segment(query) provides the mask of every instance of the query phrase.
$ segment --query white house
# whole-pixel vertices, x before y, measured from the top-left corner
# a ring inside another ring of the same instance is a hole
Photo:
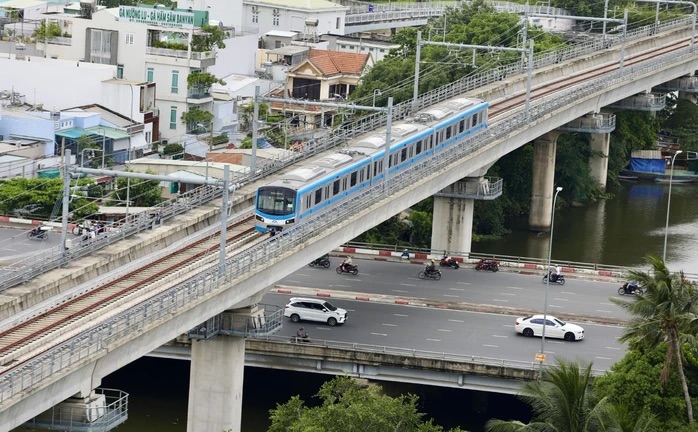
[[[349,8],[327,0],[244,0],[243,24],[259,26],[259,33],[264,34],[273,30],[297,32],[312,37],[330,33],[339,34],[344,34],[345,17]]]

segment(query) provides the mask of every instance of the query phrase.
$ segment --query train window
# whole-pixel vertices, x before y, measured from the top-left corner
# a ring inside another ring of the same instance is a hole
[[[421,141],[417,141],[415,148],[415,154],[418,155],[421,153],[422,149],[422,141],[420,140]]]
[[[366,177],[367,179],[371,178],[371,165],[369,164],[366,169]]]
[[[453,128],[449,127],[447,128],[446,129],[446,139],[450,139],[452,134],[452,129]]]
[[[463,118],[459,123],[459,133],[462,133],[464,131],[465,127],[465,121]]]
[[[472,127],[475,127],[477,124],[477,115],[474,115],[472,118]]]
[[[392,168],[393,164],[393,155],[390,155],[389,160],[389,168]]]
[[[407,158],[407,148],[403,148],[401,152],[400,159],[401,162],[404,162]]]
[[[409,157],[412,158],[413,154],[413,147],[410,147],[409,150]]]
[[[339,180],[335,180],[333,184],[333,196],[337,195],[339,193],[340,189],[340,182]]]
[[[359,182],[363,182],[364,181],[364,177],[365,171],[364,173],[364,168],[361,168],[359,171]]]
[[[435,144],[437,147],[440,141],[440,132],[437,131],[435,135],[436,135]]]
[[[345,176],[342,180],[342,190],[345,191],[347,190],[347,177]]]
[[[324,195],[324,199],[329,199],[330,197],[329,191],[330,191],[329,185],[327,186],[325,186]]]
[[[305,197],[305,209],[309,209],[312,205],[312,194],[307,194]]]
[[[357,181],[357,172],[352,172],[350,178],[350,187],[352,187],[356,185]]]
[[[321,202],[322,198],[322,188],[320,188],[315,191],[315,205],[316,205]]]
[[[273,215],[283,215],[292,214],[295,210],[296,192],[289,189],[277,187],[263,187],[258,190],[257,208],[262,212]]]
[[[376,162],[378,161],[374,162],[373,170],[374,174],[375,177],[379,172],[378,169],[378,162]]]

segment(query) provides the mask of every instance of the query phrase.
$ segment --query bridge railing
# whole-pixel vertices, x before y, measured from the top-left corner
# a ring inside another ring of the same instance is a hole
[[[504,139],[510,133],[546,116],[555,110],[565,108],[612,86],[633,81],[646,74],[660,69],[665,65],[696,57],[697,51],[685,48],[604,75],[533,103],[529,113],[522,112],[494,124],[484,133],[469,137],[449,147],[448,151],[439,152],[397,175],[392,176],[387,186],[381,183],[318,213],[314,217],[227,259],[224,272],[220,275],[217,261],[202,267],[201,272],[190,279],[171,287],[120,313],[30,360],[0,373],[0,404],[19,393],[30,390],[46,379],[69,367],[77,367],[125,343],[132,337],[139,335],[150,327],[197,306],[213,294],[236,281],[251,277],[265,270],[285,253],[301,249],[318,234],[337,228],[339,223],[357,215],[369,207],[404,191],[404,185],[421,183],[423,179],[475,152],[494,145],[494,141]]]

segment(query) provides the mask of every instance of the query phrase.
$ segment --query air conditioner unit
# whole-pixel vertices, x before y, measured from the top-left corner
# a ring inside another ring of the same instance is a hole
[[[165,146],[169,144],[169,140],[167,139],[161,139],[161,145]]]

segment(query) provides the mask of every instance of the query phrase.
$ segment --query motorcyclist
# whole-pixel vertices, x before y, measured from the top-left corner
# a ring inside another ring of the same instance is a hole
[[[38,236],[40,235],[42,231],[41,226],[34,227],[31,231],[32,236]]]
[[[627,282],[623,285],[626,294],[631,294],[638,288],[638,284],[637,281],[629,281],[631,282]]]
[[[549,277],[551,282],[557,282],[559,278],[561,275],[561,267],[559,266],[555,266],[553,270],[549,272]]]
[[[304,327],[300,327],[297,332],[296,335],[296,337],[300,339],[307,340],[309,339],[309,336],[307,332],[305,331]]]
[[[436,269],[435,259],[431,259],[430,264],[426,266],[426,273],[429,274],[433,273]]]
[[[342,270],[346,272],[349,272],[353,266],[351,254],[342,262]]]

